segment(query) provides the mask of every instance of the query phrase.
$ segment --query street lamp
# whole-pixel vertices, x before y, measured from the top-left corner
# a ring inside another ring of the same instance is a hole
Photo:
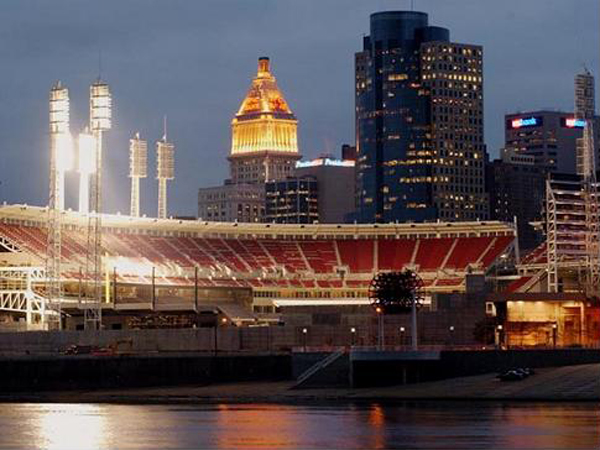
[[[354,346],[355,344],[356,329],[357,328],[353,327],[350,329],[351,335],[351,345]]]
[[[302,330],[303,342],[303,350],[306,354],[306,348],[307,350],[306,344],[306,340],[308,331],[307,328],[303,328]]]
[[[557,323],[553,323],[552,326],[552,334],[553,344],[553,348],[556,348],[557,342],[557,327],[558,329]]]
[[[383,350],[385,337],[384,339],[384,327],[383,316],[384,318],[383,310],[381,307],[377,306],[375,310],[377,314],[378,318],[378,346],[380,350]]]
[[[401,326],[400,329],[400,345],[403,346],[405,342],[404,338],[404,334],[406,330],[404,326]]]
[[[498,324],[496,328],[497,330],[497,344],[500,348],[502,346],[503,342],[502,336],[503,326],[502,324]]]
[[[450,345],[452,346],[454,345],[454,341],[453,337],[455,329],[456,328],[452,325],[449,326],[450,338]]]

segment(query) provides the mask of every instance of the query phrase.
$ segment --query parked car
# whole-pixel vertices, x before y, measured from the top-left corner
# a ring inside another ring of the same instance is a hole
[[[500,379],[502,381],[519,381],[524,379],[536,373],[534,370],[529,368],[517,368],[515,369],[511,369],[499,374],[496,378]]]

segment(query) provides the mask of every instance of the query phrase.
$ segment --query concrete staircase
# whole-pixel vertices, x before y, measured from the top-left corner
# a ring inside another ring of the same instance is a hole
[[[350,374],[350,362],[348,353],[344,350],[338,350],[330,354],[315,364],[310,367],[299,376],[296,383],[291,389],[313,388],[339,386],[348,386]]]

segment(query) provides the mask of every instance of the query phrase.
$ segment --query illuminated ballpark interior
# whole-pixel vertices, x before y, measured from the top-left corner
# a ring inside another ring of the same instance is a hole
[[[293,225],[225,223],[103,215],[102,252],[103,258],[102,305],[105,315],[111,310],[132,314],[150,311],[158,305],[164,311],[193,311],[203,307],[216,308],[235,323],[254,323],[275,318],[277,303],[315,301],[323,305],[340,304],[368,305],[367,290],[372,278],[377,271],[413,268],[424,279],[427,294],[443,292],[464,292],[466,273],[486,275],[500,257],[511,251],[514,240],[514,231],[511,226],[496,222],[369,225]],[[42,267],[46,258],[47,208],[14,205],[0,207],[0,261],[4,267]],[[81,291],[93,282],[85,275],[87,216],[66,210],[62,215],[63,228],[62,279],[64,294],[63,310],[75,316],[80,306]],[[33,298],[44,298],[46,288],[45,277],[41,274],[20,286]],[[43,318],[34,312],[29,320],[36,324]],[[13,308],[15,314],[27,315],[26,308]],[[5,289],[10,277],[5,273]]]

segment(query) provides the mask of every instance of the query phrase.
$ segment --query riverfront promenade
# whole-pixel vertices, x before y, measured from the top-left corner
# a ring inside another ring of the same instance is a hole
[[[310,402],[391,402],[407,400],[441,400],[546,401],[600,401],[600,364],[585,365],[538,369],[536,374],[524,380],[512,382],[504,382],[497,380],[496,373],[399,386],[355,389],[345,388],[303,389],[292,389],[293,381],[256,382],[221,384],[198,386],[160,387],[83,391],[71,391],[1,394],[0,401],[65,402],[92,403],[172,403],[176,404],[213,403],[287,403]]]

